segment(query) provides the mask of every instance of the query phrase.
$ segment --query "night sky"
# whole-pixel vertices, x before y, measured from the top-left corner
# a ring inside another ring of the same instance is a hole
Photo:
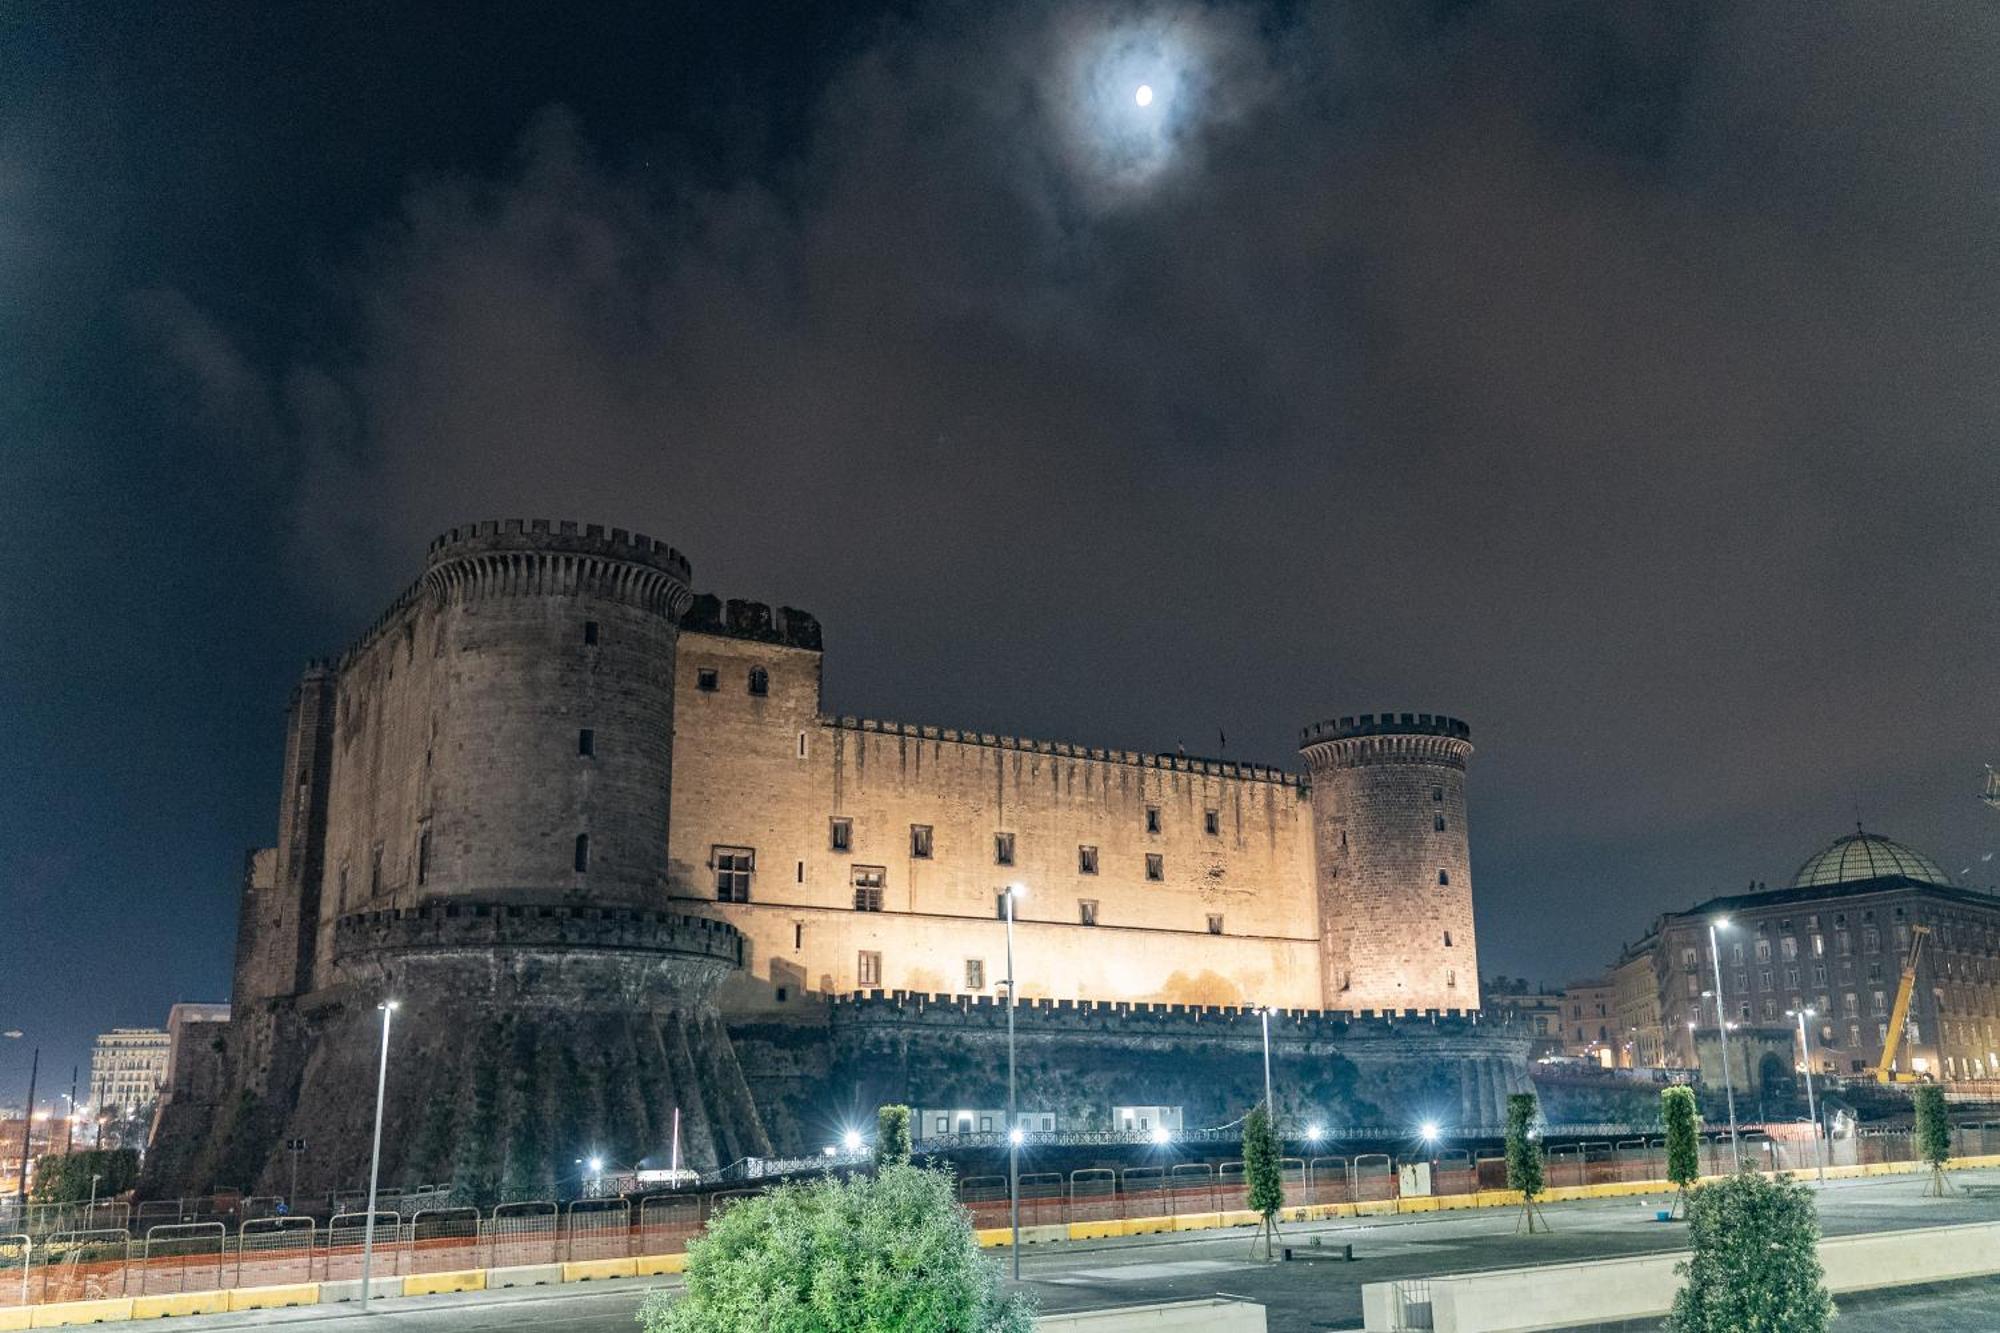
[[[1296,764],[1296,728],[1324,715],[1443,710],[1472,723],[1471,830],[1483,970],[1558,980],[1598,969],[1657,912],[1790,871],[1859,816],[1983,887],[2000,879],[2000,816],[1975,800],[1995,736],[2000,408],[2000,8],[1982,5],[1176,4],[393,4],[0,6],[0,1024],[40,1038],[59,1085],[100,1028],[161,1023],[172,1000],[225,998],[243,851],[274,837],[284,701],[304,660],[340,650],[419,569],[427,539],[460,520],[539,515],[637,527],[686,551],[700,589],[808,607],[825,623],[830,711],[1099,744]],[[19,1101],[29,1042],[0,1042],[0,1101]]]

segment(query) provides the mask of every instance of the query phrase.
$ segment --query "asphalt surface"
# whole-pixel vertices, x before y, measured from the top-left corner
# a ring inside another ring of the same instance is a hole
[[[1651,1220],[1664,1198],[1563,1203],[1546,1209],[1552,1235],[1515,1235],[1516,1214],[1506,1210],[1363,1219],[1286,1227],[1285,1238],[1299,1246],[1318,1236],[1323,1245],[1353,1244],[1355,1259],[1266,1264],[1251,1260],[1248,1230],[1038,1246],[1023,1249],[1023,1285],[1048,1313],[1226,1294],[1266,1305],[1271,1333],[1360,1328],[1360,1284],[1403,1277],[1598,1258],[1682,1248],[1685,1228]],[[628,1333],[647,1290],[670,1282],[640,1279],[551,1288],[378,1301],[371,1320],[401,1333],[507,1333],[530,1328],[542,1333]],[[2000,1219],[2000,1194],[1925,1199],[1921,1176],[1829,1183],[1821,1198],[1822,1227],[1830,1235]],[[1845,1333],[1939,1329],[2000,1330],[2000,1279],[1846,1297],[1838,1327]],[[360,1316],[345,1306],[176,1319],[176,1329],[346,1321]],[[1962,1172],[1959,1179],[2000,1187],[2000,1172]],[[1656,1324],[1616,1326],[1622,1331],[1656,1328]]]

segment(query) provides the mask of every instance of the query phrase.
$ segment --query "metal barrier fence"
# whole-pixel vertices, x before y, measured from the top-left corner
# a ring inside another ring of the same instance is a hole
[[[102,1215],[129,1216],[134,1225],[0,1234],[0,1306],[359,1278],[369,1214],[349,1208],[322,1222],[306,1216],[259,1216],[261,1199],[232,1199],[238,1221],[188,1217],[190,1203],[213,1205],[221,1195]],[[502,1204],[490,1212],[448,1204],[437,1190],[410,1191],[374,1213],[374,1273],[388,1276],[678,1253],[717,1216],[760,1190],[689,1193]],[[1244,1209],[1248,1185],[1241,1160],[1022,1174],[1019,1193],[1023,1227],[1210,1214]],[[1504,1157],[1445,1150],[1402,1162],[1384,1153],[1280,1159],[1287,1205],[1387,1201],[1400,1196],[1399,1168],[1421,1162],[1430,1166],[1430,1193],[1450,1195],[1505,1188]],[[1655,1136],[1563,1143],[1547,1150],[1545,1178],[1550,1187],[1659,1180],[1665,1175],[1665,1143]],[[1810,1171],[1816,1161],[1813,1139],[1780,1131],[1745,1133],[1739,1143],[1746,1165],[1756,1169]],[[1884,1129],[1826,1142],[1828,1165],[1907,1161],[1913,1158],[1910,1131]],[[963,1178],[957,1195],[978,1228],[1005,1228],[1010,1211],[1006,1176]],[[1955,1156],[2000,1152],[2000,1121],[1955,1126]],[[1699,1143],[1704,1175],[1727,1174],[1732,1159],[1727,1135],[1707,1135]],[[101,1215],[87,1208],[67,1214],[80,1222]]]

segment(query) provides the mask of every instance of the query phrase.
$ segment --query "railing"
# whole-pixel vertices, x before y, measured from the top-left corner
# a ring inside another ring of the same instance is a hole
[[[350,1208],[323,1222],[304,1216],[254,1216],[246,1198],[234,1225],[218,1219],[185,1220],[187,1200],[130,1210],[134,1225],[0,1234],[0,1306],[359,1278],[369,1217]],[[579,1200],[562,1207],[551,1201],[513,1202],[488,1211],[442,1203],[441,1192],[411,1192],[374,1214],[374,1274],[389,1276],[681,1253],[717,1215],[762,1191],[738,1189]],[[1248,1182],[1241,1160],[1022,1174],[1018,1183],[1023,1227],[1160,1218],[1190,1218],[1245,1209]],[[1401,1162],[1384,1153],[1281,1159],[1286,1207],[1397,1200],[1400,1166],[1426,1163],[1434,1196],[1505,1188],[1505,1161],[1499,1154],[1445,1150]],[[1661,1180],[1665,1170],[1665,1144],[1658,1137],[1629,1137],[1558,1145],[1546,1153],[1548,1186]],[[1754,1169],[1809,1171],[1816,1161],[1813,1138],[1774,1127],[1742,1136],[1744,1163]],[[1873,1130],[1826,1144],[1828,1166],[1911,1161],[1913,1136],[1907,1130]],[[979,1228],[1007,1227],[1010,1213],[1007,1178],[993,1174],[960,1180],[958,1198]],[[1954,1156],[2000,1152],[2000,1121],[1955,1126]],[[1727,1135],[1708,1135],[1700,1143],[1702,1173],[1719,1176],[1732,1169]],[[401,1205],[420,1196],[432,1204],[406,1213]]]

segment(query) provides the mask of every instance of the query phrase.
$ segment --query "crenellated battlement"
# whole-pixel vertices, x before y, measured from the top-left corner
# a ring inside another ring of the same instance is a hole
[[[354,913],[337,920],[334,933],[335,957],[345,959],[359,954],[507,949],[614,950],[696,955],[740,967],[744,939],[736,928],[723,921],[685,914],[612,907],[474,902],[432,902],[419,907]]]
[[[821,716],[820,724],[831,728],[955,744],[1024,751],[1037,754],[1232,779],[1277,784],[1303,790],[1306,782],[1302,776],[1272,767],[1180,755],[1139,752],[1114,749],[849,716]]]
[[[465,556],[528,551],[556,552],[646,564],[685,584],[691,575],[687,560],[675,549],[642,533],[567,520],[527,519],[484,520],[455,527],[433,540],[428,549],[429,564]]]
[[[1038,1031],[1114,1032],[1128,1035],[1170,1033],[1262,1041],[1262,1018],[1257,1008],[1163,1003],[1022,999],[1014,1018]],[[1477,1010],[1413,1010],[1398,1012],[1272,1009],[1271,1033],[1274,1040],[1359,1040],[1412,1034],[1505,1036],[1526,1035],[1526,1024],[1512,1014],[1487,1014]],[[919,1024],[942,1027],[1006,1029],[1007,1001],[993,995],[941,994],[873,990],[829,997],[829,1019],[836,1024]]]
[[[680,628],[685,631],[781,645],[817,652],[823,651],[821,627],[814,615],[796,608],[737,599],[725,601],[712,594],[698,594],[681,617]]]
[[[1302,747],[1322,742],[1360,737],[1396,735],[1429,735],[1469,740],[1470,727],[1461,720],[1440,714],[1383,713],[1344,717],[1317,722],[1302,729],[1300,743]]]

